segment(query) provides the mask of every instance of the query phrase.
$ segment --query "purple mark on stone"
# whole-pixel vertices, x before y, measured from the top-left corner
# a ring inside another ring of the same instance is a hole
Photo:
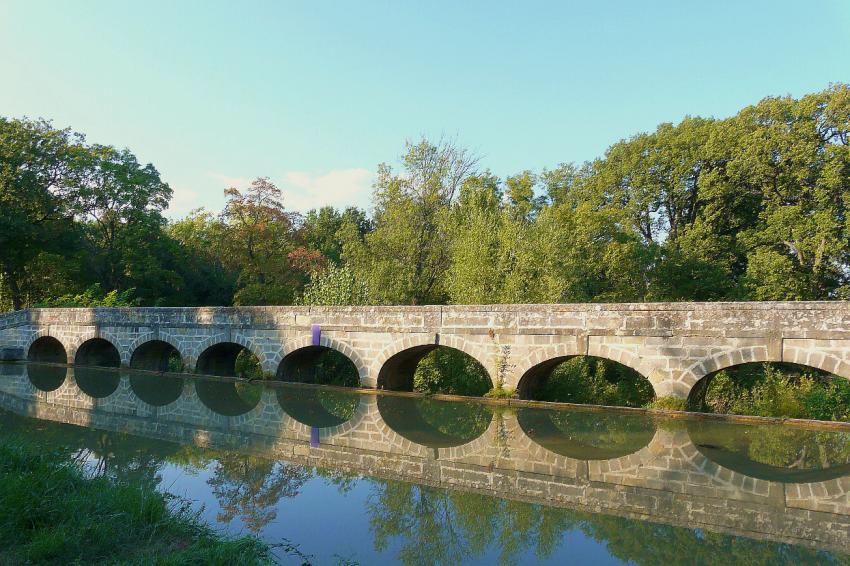
[[[310,444],[311,448],[317,448],[319,445],[319,434],[320,430],[316,427],[311,427],[311,433]]]
[[[321,337],[321,327],[317,324],[313,324],[311,328],[312,330],[312,346],[319,346]]]

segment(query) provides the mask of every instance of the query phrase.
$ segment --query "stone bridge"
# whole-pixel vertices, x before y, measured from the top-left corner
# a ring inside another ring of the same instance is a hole
[[[0,410],[101,431],[112,431],[184,444],[226,449],[306,465],[485,494],[503,498],[645,520],[843,552],[850,548],[850,463],[817,470],[787,470],[768,478],[751,460],[734,463],[712,456],[700,439],[702,421],[670,421],[642,415],[599,448],[564,443],[564,433],[545,435],[546,421],[556,412],[533,408],[506,411],[489,409],[479,426],[455,438],[420,424],[406,428],[398,415],[410,416],[419,410],[417,403],[438,402],[393,395],[342,393],[351,404],[349,416],[332,419],[317,413],[299,414],[297,408],[309,403],[302,396],[294,406],[286,404],[290,394],[320,390],[298,386],[258,387],[262,392],[238,407],[219,403],[234,382],[174,378],[114,370],[0,364]],[[598,425],[599,413],[570,412],[571,418],[585,414]],[[214,398],[206,389],[221,386]]]
[[[391,389],[409,389],[417,362],[438,345],[458,349],[478,360],[489,373],[492,382],[519,389],[521,396],[528,397],[560,361],[580,354],[615,360],[649,379],[657,395],[686,397],[701,378],[724,368],[748,362],[794,362],[850,378],[850,302],[687,303],[338,307],[261,307],[33,309],[0,316],[0,345],[32,360],[89,365],[122,365],[145,369],[165,369],[168,356],[180,356],[185,367],[210,374],[232,374],[236,356],[245,347],[256,355],[265,373],[287,378],[285,368],[311,363],[317,352],[327,348],[339,351],[353,362],[363,386]]]

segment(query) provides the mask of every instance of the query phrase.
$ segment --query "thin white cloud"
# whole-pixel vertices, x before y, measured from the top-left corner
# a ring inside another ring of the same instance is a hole
[[[369,205],[374,175],[371,171],[361,168],[333,170],[326,173],[318,174],[301,171],[290,171],[285,173],[278,186],[282,190],[284,206],[289,209],[304,212],[310,209],[329,205],[337,207],[343,207],[353,205],[365,208]]]
[[[287,210],[302,212],[328,205],[340,208],[353,205],[366,209],[370,203],[374,173],[364,168],[350,168],[318,173],[302,171],[288,171],[279,177],[270,179],[281,189],[283,204]],[[254,178],[227,175],[209,171],[206,175],[213,183],[206,183],[202,191],[183,187],[173,187],[174,194],[167,212],[168,216],[175,219],[184,216],[194,209],[201,207],[217,212],[221,210],[224,204],[223,192],[225,188],[232,187],[245,190]]]
[[[198,192],[189,188],[181,187],[172,187],[173,193],[172,198],[166,211],[166,216],[174,219],[184,217],[192,210],[204,206],[200,201]]]

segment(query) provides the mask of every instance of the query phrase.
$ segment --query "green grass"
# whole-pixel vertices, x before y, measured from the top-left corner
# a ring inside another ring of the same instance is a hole
[[[78,464],[72,463],[67,453],[42,450],[11,438],[1,438],[0,443],[0,565],[55,564],[190,565],[248,565],[273,563],[270,546],[253,537],[227,538],[202,523],[184,501],[137,485],[125,484],[103,477],[90,477]]]

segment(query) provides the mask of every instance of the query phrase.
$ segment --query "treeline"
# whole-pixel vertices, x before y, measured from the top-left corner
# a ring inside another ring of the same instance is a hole
[[[0,118],[0,309],[17,309],[33,305],[97,301],[111,291],[139,305],[230,305],[313,303],[439,304],[603,301],[823,299],[850,298],[850,235],[847,218],[850,188],[850,85],[840,84],[801,98],[767,98],[727,119],[688,118],[613,144],[600,159],[581,164],[565,163],[541,172],[524,171],[503,179],[479,168],[477,157],[450,141],[409,143],[398,167],[378,165],[371,218],[362,209],[325,207],[302,215],[285,209],[279,189],[266,178],[225,190],[227,203],[220,215],[201,209],[170,223],[162,215],[173,193],[152,164],[142,165],[129,150],[87,143],[83,135],[42,120]]]

